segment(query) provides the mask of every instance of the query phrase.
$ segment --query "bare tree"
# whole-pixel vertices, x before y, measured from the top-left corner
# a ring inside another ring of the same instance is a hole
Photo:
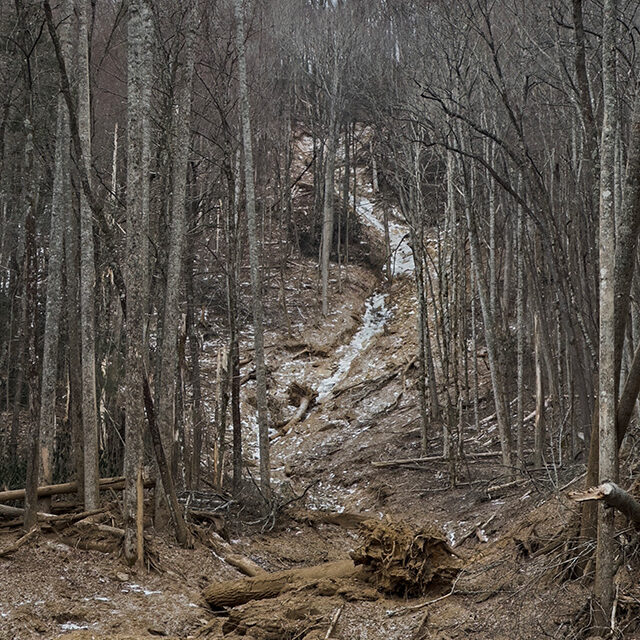
[[[252,299],[256,378],[256,387],[260,457],[260,482],[264,500],[270,500],[270,466],[266,374],[264,354],[264,317],[255,201],[254,172],[249,95],[248,90],[243,8],[241,0],[234,0],[233,4],[236,24],[236,45],[238,53],[238,71],[244,164],[245,197],[247,216]]]
[[[127,342],[125,392],[126,428],[124,461],[126,482],[124,505],[124,522],[125,528],[124,551],[126,560],[131,564],[139,560],[139,544],[136,525],[137,511],[136,485],[142,459],[141,437],[144,421],[144,410],[142,388],[146,336],[144,314],[144,285],[146,281],[147,262],[145,237],[148,232],[145,224],[148,220],[148,210],[149,150],[147,146],[149,138],[145,131],[149,124],[151,68],[151,38],[152,30],[149,7],[146,0],[131,0],[128,9],[128,116],[127,191],[127,262],[126,267],[127,317],[126,322]]]

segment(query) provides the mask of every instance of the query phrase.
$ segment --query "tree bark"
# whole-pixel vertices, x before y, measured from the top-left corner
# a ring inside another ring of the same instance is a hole
[[[270,463],[268,421],[266,379],[266,369],[264,355],[264,315],[263,306],[255,196],[254,179],[254,169],[250,112],[247,78],[247,71],[245,47],[244,22],[242,0],[234,0],[233,4],[236,23],[236,44],[238,55],[240,106],[244,155],[245,187],[251,281],[256,377],[256,387],[260,460],[260,485],[263,497],[267,502],[270,498]]]
[[[95,287],[96,277],[94,259],[94,246],[92,212],[86,195],[81,191],[80,196],[80,310],[82,365],[82,411],[84,442],[84,502],[86,510],[97,508],[99,500],[97,482],[99,475],[98,464],[99,456],[98,426],[96,396],[95,347]],[[82,160],[85,164],[85,171],[91,184],[91,122],[89,64],[88,0],[77,0],[78,30],[78,131],[83,153]]]
[[[124,555],[127,562],[132,565],[137,561],[137,485],[138,469],[141,463],[141,438],[144,422],[142,384],[144,373],[143,357],[145,352],[145,339],[144,296],[147,274],[146,236],[148,232],[148,188],[149,170],[148,137],[144,130],[149,126],[149,93],[152,28],[147,0],[130,0],[128,8],[128,108],[127,211],[127,256],[126,271],[127,315],[126,322],[127,344],[124,400],[126,413],[125,452],[124,464],[126,483],[124,502]]]
[[[545,403],[544,380],[542,369],[542,358],[540,333],[541,331],[539,318],[537,314],[534,317],[534,335],[535,367],[536,403],[534,429],[534,463],[537,469],[543,467],[545,432]]]
[[[62,303],[63,242],[65,226],[64,221],[71,204],[69,196],[71,186],[69,181],[70,169],[70,137],[67,108],[61,93],[58,98],[54,176],[49,243],[49,257],[47,275],[47,294],[42,369],[40,412],[40,456],[41,478],[46,485],[53,481],[53,459],[56,425],[56,391],[58,372],[58,349]],[[72,11],[69,0],[63,5],[64,19],[61,28],[61,43],[68,57],[70,52],[69,21]]]
[[[281,571],[269,574],[263,574],[242,579],[212,584],[204,590],[203,595],[206,602],[212,609],[219,609],[223,607],[234,607],[255,600],[277,597],[281,593],[288,588],[297,588],[324,579],[350,578],[364,573],[363,567],[356,567],[351,559],[315,566]]]
[[[607,505],[620,511],[634,524],[636,528],[640,528],[640,503],[630,494],[612,482],[606,482],[598,486],[590,488],[585,491],[571,493],[570,497],[577,502],[596,501],[602,501]]]
[[[616,422],[616,402],[617,398],[615,344],[615,290],[614,285],[615,255],[614,177],[616,113],[616,37],[617,21],[616,0],[605,0],[603,11],[603,83],[604,117],[602,131],[600,176],[599,255],[600,292],[599,311],[599,477],[600,483],[617,481],[618,472]],[[595,594],[598,605],[595,612],[596,626],[603,629],[609,626],[613,601],[613,583],[615,559],[615,532],[613,512],[602,507],[598,508],[598,531],[596,559]]]
[[[172,111],[173,116],[171,153],[172,159],[172,182],[171,215],[167,277],[164,301],[164,315],[162,330],[158,412],[159,428],[165,453],[171,469],[175,467],[177,454],[176,450],[177,436],[175,432],[175,414],[176,374],[178,366],[177,337],[180,318],[179,299],[181,288],[184,241],[185,237],[187,170],[190,147],[190,138],[192,83],[195,59],[194,44],[197,20],[195,0],[190,0],[186,22],[184,75],[182,79],[183,85]]]
[[[337,131],[337,109],[338,73],[338,51],[335,47],[330,92],[327,97],[329,108],[324,183],[321,253],[321,293],[322,313],[325,317],[328,313],[328,298],[330,257],[333,241],[334,224],[335,174],[336,141]]]

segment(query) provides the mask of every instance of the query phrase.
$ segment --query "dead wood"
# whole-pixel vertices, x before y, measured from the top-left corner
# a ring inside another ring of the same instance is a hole
[[[25,509],[23,508],[9,506],[0,504],[0,515],[13,516],[17,516],[22,517],[25,513]],[[38,512],[37,516],[39,520],[40,519],[52,518],[57,517],[52,514],[40,512]]]
[[[226,563],[235,568],[246,576],[253,577],[268,573],[250,559],[235,553],[231,545],[223,539],[219,534],[211,532],[209,536],[209,542],[216,552]]]
[[[493,485],[489,486],[486,490],[487,494],[491,496],[498,494],[507,489],[518,487],[524,484],[526,481],[522,479],[511,481],[506,483]]]
[[[459,547],[468,539],[475,535],[480,542],[487,542],[488,538],[484,532],[484,529],[496,518],[496,514],[492,514],[485,522],[480,521],[475,525],[463,536],[454,544],[455,548]]]
[[[314,525],[317,524],[330,524],[343,527],[347,529],[357,529],[365,522],[373,519],[372,515],[347,512],[340,513],[321,511],[294,510],[288,513],[294,520]]]
[[[336,609],[332,617],[330,625],[325,635],[325,640],[329,640],[337,624],[342,612],[344,604]]]
[[[435,455],[426,457],[390,460],[382,461],[375,461],[371,463],[372,466],[378,468],[385,468],[398,466],[414,465],[429,462],[449,462],[449,458],[441,455]],[[487,451],[489,452],[467,453],[463,454],[465,459],[481,459],[498,457],[502,455],[502,451]],[[524,452],[528,454],[532,452]]]
[[[175,529],[176,539],[182,546],[189,547],[193,546],[193,539],[185,523],[183,511],[178,503],[173,478],[170,472],[157,423],[155,417],[155,411],[147,375],[143,376],[143,394],[145,411],[147,419],[147,425],[150,433],[158,469],[160,473],[162,485],[170,513]]]
[[[387,518],[383,521],[371,520],[362,525],[364,542],[356,551],[351,554],[355,564],[364,566],[368,569],[373,583],[385,592],[406,597],[417,597],[425,594],[432,584],[449,585],[459,573],[461,564],[441,532],[434,528],[424,528],[417,530],[402,522],[395,522]]]
[[[47,485],[39,487],[37,491],[38,498],[73,493],[77,492],[77,482],[71,482],[53,485]],[[120,490],[124,489],[124,476],[99,479],[99,486],[100,490]],[[0,492],[0,503],[4,503],[17,500],[24,500],[25,494],[25,489],[14,489]],[[147,480],[143,483],[145,487],[151,487],[155,486],[155,480]]]
[[[122,538],[124,537],[124,529],[119,528],[104,524],[96,523],[86,520],[82,520],[77,522],[75,526],[82,528],[89,531],[94,531],[98,533],[102,533],[115,536],[115,537]]]
[[[290,385],[288,391],[289,403],[294,406],[298,407],[294,415],[285,423],[277,426],[280,436],[284,435],[304,418],[308,411],[315,401],[318,395],[316,391],[306,385],[302,385],[294,381]]]
[[[34,537],[39,532],[39,528],[35,525],[30,531],[26,533],[21,537],[12,545],[0,551],[0,557],[4,557],[16,551],[27,542]]]
[[[400,367],[391,372],[383,374],[373,379],[366,379],[347,386],[332,389],[332,394],[335,399],[344,393],[355,390],[359,387],[371,387],[364,390],[364,394],[358,398],[358,402],[362,400],[372,393],[373,393],[383,387],[389,382],[398,376],[402,371],[404,367]]]
[[[347,578],[359,576],[365,573],[361,567],[356,567],[351,559],[315,566],[281,571],[235,580],[212,584],[204,590],[203,595],[206,602],[213,609],[218,610],[224,607],[234,607],[255,600],[275,597],[286,590],[305,586],[323,579]]]
[[[598,486],[589,488],[584,491],[574,491],[569,493],[569,497],[577,502],[583,502],[597,500],[603,500],[607,505],[616,509],[623,513],[637,528],[640,528],[640,503],[630,494],[612,482],[606,482]]]
[[[62,543],[72,548],[89,551],[96,551],[108,554],[115,552],[121,546],[120,542],[114,540],[110,541],[87,539],[64,536],[61,536],[57,539]]]
[[[328,357],[330,354],[330,349],[326,347],[311,343],[310,341],[298,340],[292,339],[284,342],[283,346],[286,350],[297,352],[292,355],[292,359],[295,359],[307,353],[312,356],[323,357]]]

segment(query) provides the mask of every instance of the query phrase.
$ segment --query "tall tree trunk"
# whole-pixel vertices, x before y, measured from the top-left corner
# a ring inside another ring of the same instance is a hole
[[[197,18],[195,0],[190,0],[186,24],[184,73],[178,99],[172,110],[173,115],[171,152],[172,160],[172,183],[171,216],[166,286],[164,300],[164,316],[162,328],[160,379],[158,386],[159,396],[158,418],[163,447],[171,469],[175,468],[177,456],[176,446],[178,439],[175,430],[175,415],[176,375],[178,366],[177,337],[180,315],[179,302],[185,233],[187,172],[190,144],[190,136],[192,81],[195,60],[194,45]]]
[[[37,522],[37,490],[40,464],[39,445],[38,374],[36,347],[37,274],[36,219],[36,209],[37,205],[32,117],[32,102],[31,87],[29,87],[27,100],[29,104],[25,121],[26,136],[25,153],[25,175],[27,180],[25,188],[25,244],[22,269],[25,318],[25,327],[23,331],[24,343],[22,347],[25,355],[24,359],[28,389],[30,430],[27,446],[27,467],[24,528],[28,530]],[[15,401],[20,403],[20,397]]]
[[[330,257],[333,241],[334,224],[335,176],[336,141],[337,133],[337,108],[338,72],[338,54],[336,49],[334,53],[333,69],[331,85],[331,93],[328,97],[329,105],[329,118],[327,136],[325,167],[321,249],[321,283],[322,289],[321,293],[322,313],[325,317],[328,313],[328,296]]]
[[[187,302],[186,326],[189,345],[190,371],[192,394],[192,426],[193,434],[191,450],[191,458],[190,487],[197,490],[200,485],[200,473],[202,446],[202,433],[204,421],[202,406],[201,374],[200,359],[200,347],[196,323],[196,302],[194,286],[195,251],[193,243],[187,243],[187,258],[185,266],[185,274]],[[190,215],[190,230],[196,226],[197,206],[195,195],[196,180],[194,174],[191,186],[191,203],[189,207]]]
[[[82,417],[82,386],[79,293],[79,222],[77,212],[73,206],[69,206],[66,210],[64,234],[66,299],[66,319],[68,339],[69,411],[69,422],[72,435],[74,462],[78,500],[84,502],[84,443]]]
[[[99,503],[98,470],[99,450],[96,396],[95,347],[95,285],[96,277],[94,259],[94,246],[92,212],[85,194],[80,192],[80,306],[81,318],[83,426],[84,440],[84,503],[87,510],[96,509]],[[78,30],[78,131],[83,152],[86,173],[90,181],[91,171],[91,122],[89,64],[88,0],[77,0]]]
[[[616,113],[616,45],[617,13],[616,0],[605,0],[603,11],[603,82],[604,116],[602,132],[600,177],[599,268],[600,277],[599,344],[599,479],[601,484],[607,481],[617,482],[618,471],[616,425],[616,402],[617,398],[615,344],[615,299],[614,282],[615,260],[614,176]],[[613,510],[599,506],[598,511],[598,533],[596,559],[595,593],[598,605],[596,609],[596,625],[603,630],[609,626],[613,601],[613,579],[615,559],[615,531]]]
[[[145,341],[144,314],[145,304],[144,297],[147,266],[146,243],[144,239],[148,231],[145,224],[148,220],[148,190],[145,185],[149,176],[149,155],[145,147],[147,137],[144,130],[149,126],[149,93],[146,86],[150,79],[151,44],[152,30],[149,7],[146,0],[130,0],[128,7],[128,134],[127,183],[127,255],[126,272],[127,316],[126,320],[127,344],[125,383],[125,401],[126,419],[124,468],[126,481],[124,500],[124,554],[128,564],[134,564],[138,558],[138,546],[136,522],[137,510],[136,484],[141,460],[141,438],[144,422],[143,388]]]
[[[536,468],[541,468],[543,465],[545,422],[545,414],[544,381],[542,369],[542,361],[541,330],[539,317],[537,313],[534,318],[535,379],[536,391],[536,396],[534,430],[534,463]]]
[[[45,484],[53,484],[53,456],[55,440],[56,416],[56,391],[58,372],[58,342],[62,304],[62,284],[64,221],[67,209],[71,204],[69,196],[70,188],[69,178],[70,164],[69,160],[70,140],[67,107],[61,94],[58,98],[57,126],[53,194],[51,209],[51,222],[49,242],[49,256],[47,276],[47,293],[42,371],[40,411],[40,460],[42,477],[41,481]],[[61,36],[61,40],[68,42],[68,37]]]
[[[257,225],[254,180],[254,169],[249,98],[248,91],[242,0],[234,0],[233,4],[236,23],[236,44],[238,55],[238,61],[240,104],[244,158],[245,188],[251,281],[256,377],[256,387],[260,460],[260,484],[263,497],[267,502],[270,498],[270,473],[266,373],[264,354],[264,319]]]
[[[240,408],[240,365],[238,315],[238,267],[239,245],[238,223],[240,188],[240,154],[238,151],[235,169],[228,167],[228,187],[230,204],[228,208],[226,220],[227,252],[227,309],[229,333],[229,358],[228,367],[231,384],[231,405],[233,440],[233,470],[232,487],[233,495],[237,496],[241,488],[242,472],[242,430]]]
[[[499,349],[496,332],[496,324],[491,312],[490,297],[482,277],[478,234],[475,222],[471,212],[471,199],[468,193],[465,198],[465,210],[471,257],[475,279],[478,291],[483,319],[486,345],[495,403],[498,426],[501,442],[503,464],[509,469],[512,469],[512,438],[508,408],[505,397],[504,380],[504,374],[499,365]]]
[[[516,300],[516,317],[517,385],[517,416],[516,420],[517,438],[517,456],[518,464],[521,469],[525,469],[524,450],[524,335],[525,331],[524,320],[524,231],[522,206],[518,207],[517,229],[516,233],[517,239],[517,249],[516,267],[517,271]]]

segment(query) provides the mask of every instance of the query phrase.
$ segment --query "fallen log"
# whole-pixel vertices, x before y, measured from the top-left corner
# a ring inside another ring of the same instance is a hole
[[[75,481],[66,483],[42,486],[38,488],[37,493],[38,498],[73,493],[77,491],[77,483]],[[123,476],[100,479],[99,484],[100,490],[120,490],[124,489],[125,480]],[[25,496],[25,489],[14,489],[0,492],[0,503],[3,503],[18,500],[24,500]],[[146,488],[155,486],[155,480],[147,480],[143,483]]]
[[[284,435],[303,419],[306,414],[315,401],[318,395],[316,391],[309,387],[300,384],[294,381],[291,384],[288,390],[289,402],[294,406],[298,406],[295,413],[284,425],[278,425],[279,435]]]
[[[82,520],[88,517],[106,512],[107,507],[78,513],[71,513],[55,514],[40,512],[37,513],[38,520],[42,520],[50,523],[61,522],[66,522],[70,523],[75,521]],[[16,507],[0,504],[0,515],[23,517],[25,513],[25,509],[20,507]]]
[[[292,510],[289,514],[294,520],[308,524],[329,524],[343,527],[349,529],[357,529],[365,522],[375,518],[374,514],[363,514],[347,512],[337,513],[335,512],[303,510]]]
[[[574,491],[569,493],[569,497],[577,502],[581,502],[597,500],[602,500],[608,505],[620,511],[638,528],[640,528],[640,503],[630,494],[612,482],[606,482],[598,486],[589,488],[584,491]]]
[[[6,556],[16,551],[39,532],[39,528],[35,525],[31,530],[18,539],[14,544],[0,551],[0,557]]]
[[[356,567],[351,559],[321,565],[281,571],[235,580],[212,584],[204,590],[203,596],[208,605],[215,610],[219,610],[224,607],[234,607],[255,600],[275,597],[289,588],[298,588],[323,579],[347,578],[366,575],[362,567]]]
[[[82,520],[76,523],[76,526],[89,531],[111,535],[120,538],[124,538],[125,533],[124,529],[100,523],[96,523],[86,520]]]
[[[246,576],[253,577],[268,574],[265,570],[248,558],[235,553],[231,545],[224,540],[221,536],[213,532],[210,535],[210,540],[215,551],[226,563],[235,568]]]
[[[372,466],[378,468],[386,468],[390,467],[417,464],[428,462],[449,462],[449,458],[441,455],[434,455],[425,457],[400,459],[381,461],[375,461],[371,463]],[[468,453],[463,454],[464,459],[484,459],[502,456],[502,451],[486,451],[488,452]],[[526,451],[525,454],[531,453],[531,451]]]
[[[0,515],[13,516],[23,517],[25,513],[25,508],[14,507],[6,505],[0,504]],[[39,512],[37,515],[38,519],[43,519],[56,517],[52,514]]]
[[[505,483],[501,484],[497,484],[487,487],[486,492],[489,496],[499,493],[507,489],[518,487],[524,484],[527,481],[523,479],[518,479]]]

